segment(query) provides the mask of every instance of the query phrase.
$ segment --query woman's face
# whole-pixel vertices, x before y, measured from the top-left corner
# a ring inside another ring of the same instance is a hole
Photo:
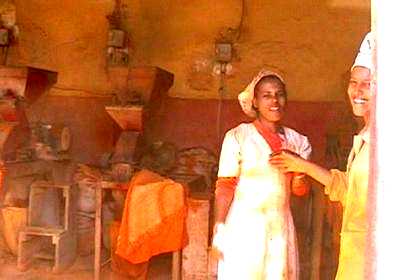
[[[364,117],[365,119],[369,118],[371,102],[371,93],[370,86],[371,80],[370,69],[363,67],[357,66],[352,69],[348,90],[347,90],[352,108],[355,116]]]
[[[257,109],[258,113],[258,118],[270,122],[277,122],[281,120],[284,116],[287,98],[286,91],[285,87],[283,83],[276,79],[271,79],[269,80],[260,82],[255,89],[255,95],[253,101],[253,106]]]

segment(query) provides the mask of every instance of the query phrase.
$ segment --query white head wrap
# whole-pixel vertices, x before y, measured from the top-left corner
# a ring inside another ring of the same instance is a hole
[[[277,77],[281,80],[283,84],[285,84],[284,79],[278,74],[274,72],[267,70],[261,70],[258,74],[245,89],[245,90],[240,93],[238,97],[239,102],[244,113],[248,116],[254,118],[258,115],[253,107],[253,102],[255,85],[264,77],[273,75]]]
[[[358,66],[362,66],[367,68],[371,70],[373,69],[373,49],[374,43],[371,32],[370,32],[366,34],[364,39],[361,44],[360,49],[356,57],[353,65],[351,69],[352,71],[354,67]]]

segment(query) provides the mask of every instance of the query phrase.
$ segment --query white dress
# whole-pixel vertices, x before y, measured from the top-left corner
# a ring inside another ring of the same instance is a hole
[[[224,256],[218,265],[218,280],[232,280],[236,279],[247,280],[277,280],[282,279],[297,280],[299,275],[297,246],[293,221],[289,205],[290,187],[286,182],[284,174],[280,172],[268,163],[271,150],[264,138],[260,135],[252,123],[243,123],[227,132],[225,136],[220,157],[218,177],[235,177],[239,179],[231,206],[221,236],[221,250]],[[284,135],[280,135],[285,141],[285,148],[295,152],[307,159],[311,152],[311,147],[306,137],[289,128],[284,127]]]

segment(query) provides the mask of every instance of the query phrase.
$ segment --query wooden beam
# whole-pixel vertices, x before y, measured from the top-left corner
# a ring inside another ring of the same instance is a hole
[[[181,264],[182,260],[181,255],[182,257],[181,250],[179,251],[174,251],[172,254],[172,280],[181,280]]]
[[[101,264],[101,254],[102,232],[102,188],[100,184],[96,189],[96,200],[95,223],[95,240],[94,263],[94,279],[96,280],[100,280]]]

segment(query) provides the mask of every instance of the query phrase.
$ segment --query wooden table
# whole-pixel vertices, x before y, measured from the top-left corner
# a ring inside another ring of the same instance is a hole
[[[102,266],[101,261],[102,237],[102,213],[103,195],[104,191],[109,190],[124,190],[119,183],[106,181],[102,181],[96,189],[96,197],[95,220],[95,237],[94,260],[94,279],[99,280],[101,279],[100,275]],[[181,251],[176,251],[172,253],[172,280],[181,280]]]

